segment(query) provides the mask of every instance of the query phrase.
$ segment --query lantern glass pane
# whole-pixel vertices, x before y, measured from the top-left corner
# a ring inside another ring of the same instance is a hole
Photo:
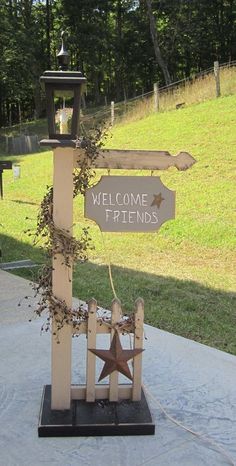
[[[71,134],[71,125],[73,112],[74,98],[74,94],[73,90],[55,90],[54,93],[55,118],[55,124],[56,134]]]

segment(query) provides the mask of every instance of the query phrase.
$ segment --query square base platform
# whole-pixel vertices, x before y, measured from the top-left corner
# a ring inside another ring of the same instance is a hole
[[[153,435],[155,432],[155,425],[153,424],[151,415],[143,389],[141,401],[122,400],[118,402],[109,402],[109,400],[99,400],[89,403],[83,400],[74,400],[72,401],[70,410],[51,410],[51,385],[46,385],[43,390],[42,401],[39,418],[38,433],[38,437],[56,437],[89,436],[105,436],[128,435]]]

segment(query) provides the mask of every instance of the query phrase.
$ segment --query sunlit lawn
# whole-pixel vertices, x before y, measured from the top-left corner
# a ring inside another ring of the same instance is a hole
[[[114,128],[114,135],[107,145],[114,148],[163,149],[175,154],[182,150],[190,152],[198,161],[188,172],[177,172],[175,168],[165,173],[154,173],[171,189],[176,190],[176,219],[163,225],[158,233],[138,234],[104,233],[103,239],[97,226],[83,218],[83,199],[75,200],[74,231],[77,236],[82,225],[90,225],[95,248],[90,254],[89,263],[76,266],[74,277],[74,295],[86,300],[93,296],[104,306],[109,306],[113,297],[109,280],[107,265],[109,258],[112,264],[114,284],[125,310],[131,311],[135,299],[139,296],[144,297],[146,322],[164,329],[199,341],[236,354],[235,328],[236,318],[235,280],[235,146],[235,116],[236,96],[230,96],[179,110],[151,116],[141,121]],[[34,226],[39,204],[47,185],[52,183],[52,153],[45,153],[16,157],[21,166],[22,179],[14,181],[11,171],[4,172],[4,200],[0,202],[0,237],[3,261],[27,259],[43,262],[44,258],[40,249],[32,246],[32,238],[24,234],[25,229]],[[30,272],[21,270],[21,274],[28,277]],[[142,176],[151,174],[143,171]],[[122,173],[113,170],[111,174]]]

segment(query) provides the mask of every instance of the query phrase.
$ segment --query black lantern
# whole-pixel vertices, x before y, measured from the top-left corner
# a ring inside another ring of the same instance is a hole
[[[50,142],[73,140],[77,139],[79,132],[79,119],[81,96],[82,87],[86,82],[86,78],[82,76],[82,73],[78,71],[68,71],[69,54],[66,50],[64,42],[64,31],[61,36],[62,38],[62,44],[61,49],[57,56],[58,58],[60,71],[45,71],[43,75],[40,78],[40,82],[44,85],[46,97],[46,104],[48,123],[48,129]]]

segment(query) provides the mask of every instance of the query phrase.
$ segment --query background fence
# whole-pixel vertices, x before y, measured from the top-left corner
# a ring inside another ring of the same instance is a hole
[[[219,62],[214,62],[214,66],[195,75],[170,84],[171,85],[159,87],[155,82],[151,91],[127,100],[120,102],[113,102],[108,106],[101,107],[98,111],[90,114],[84,114],[82,120],[85,128],[98,125],[101,121],[108,122],[112,125],[123,120],[131,121],[142,118],[154,112],[161,112],[175,109],[179,109],[189,105],[218,97],[236,93],[236,61],[230,62],[219,65]]]
[[[136,97],[119,102],[112,102],[108,105],[102,106],[95,111],[91,108],[82,110],[81,121],[82,131],[92,128],[98,128],[103,122],[107,126],[116,124],[120,122],[125,122],[134,121],[145,117],[155,112],[162,112],[176,109],[180,109],[186,106],[212,99],[221,96],[225,96],[236,93],[236,61],[222,64],[215,62],[213,67],[187,78],[174,82],[167,86],[159,87],[158,83],[154,83],[153,89]],[[35,152],[39,151],[38,140],[47,137],[47,129],[46,120],[38,120],[34,122],[28,122],[19,125],[7,128],[1,128],[0,133],[0,146],[1,152],[16,154]]]
[[[38,136],[36,135],[21,135],[16,137],[8,136],[5,137],[6,151],[9,154],[21,154],[34,153],[39,151],[39,145]]]

